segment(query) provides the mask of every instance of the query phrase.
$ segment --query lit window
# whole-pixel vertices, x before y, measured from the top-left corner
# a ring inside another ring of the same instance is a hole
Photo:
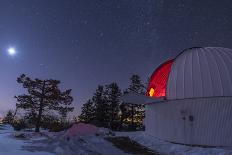
[[[149,95],[151,98],[154,94],[154,90],[155,92],[154,88],[150,88]]]

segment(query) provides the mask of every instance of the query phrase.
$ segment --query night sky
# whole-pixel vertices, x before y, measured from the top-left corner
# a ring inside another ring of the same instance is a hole
[[[232,0],[201,0],[131,0],[0,0],[0,69],[1,73],[0,80],[0,113],[2,114],[7,110],[14,107],[16,101],[13,96],[23,93],[20,85],[16,83],[16,79],[22,72],[34,78],[52,78],[61,80],[62,84],[62,88],[73,89],[74,103],[77,112],[85,101],[91,97],[98,84],[107,84],[114,81],[118,83],[121,88],[127,88],[129,76],[134,73],[140,75],[145,81],[157,66],[164,61],[175,56],[184,49],[195,46],[219,46],[232,48]],[[7,48],[14,47],[17,52],[14,56],[7,55]]]

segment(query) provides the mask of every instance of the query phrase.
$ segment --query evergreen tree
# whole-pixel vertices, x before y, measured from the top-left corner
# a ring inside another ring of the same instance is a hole
[[[63,122],[67,121],[67,117],[69,112],[70,112],[70,107],[68,106],[64,106],[57,112],[60,114],[61,118],[61,122]]]
[[[141,126],[142,121],[145,116],[144,107],[143,105],[129,104],[127,105],[129,105],[127,112],[131,113],[130,114],[130,117],[132,126],[135,126],[134,122],[135,122],[136,119],[137,125],[140,124]],[[145,94],[145,87],[142,82],[140,77],[138,76],[140,75],[132,75],[130,79],[130,84],[128,90],[126,90],[126,93],[130,92],[134,92],[140,94]]]
[[[3,123],[10,124],[13,122],[14,118],[14,112],[11,110],[9,110],[3,120]]]
[[[73,100],[72,96],[70,95],[71,93],[71,89],[63,91],[60,90],[58,86],[60,83],[60,81],[51,79],[45,80],[36,79],[32,79],[23,74],[21,76],[16,79],[18,83],[23,85],[23,88],[27,89],[27,94],[20,95],[15,97],[17,100],[17,107],[20,108],[24,109],[28,112],[33,114],[34,115],[36,119],[35,124],[35,132],[39,132],[41,124],[42,117],[45,115],[45,112],[50,112],[54,111],[61,112],[66,111],[68,112],[73,111],[74,108],[70,106]]]
[[[122,129],[123,125],[123,124],[127,124],[128,126],[127,120],[130,116],[131,114],[130,109],[130,105],[127,104],[129,103],[124,103],[124,102],[120,104],[120,124]],[[122,93],[124,94],[128,93],[126,92]]]
[[[82,107],[81,110],[82,108],[81,115],[80,114],[79,119],[81,122],[90,123],[94,118],[94,106],[92,101],[90,100],[88,100],[85,104],[84,103]]]
[[[129,87],[127,91],[130,92],[134,92],[140,94],[145,94],[145,89],[144,91],[145,87],[142,83],[141,79],[139,75],[133,74],[135,75],[132,75],[130,79],[130,83]]]
[[[96,90],[92,99],[94,106],[95,111],[94,112],[95,121],[98,123],[100,123],[96,125],[102,126],[106,126],[107,123],[109,119],[107,116],[108,116],[107,112],[108,106],[106,103],[106,99],[104,91],[104,87],[100,85],[99,85]]]
[[[118,86],[117,83],[112,83],[108,85],[106,85],[106,87],[105,94],[107,106],[108,107],[107,112],[109,120],[108,120],[111,127],[112,127],[112,125],[119,121],[119,109],[120,101],[121,91]]]

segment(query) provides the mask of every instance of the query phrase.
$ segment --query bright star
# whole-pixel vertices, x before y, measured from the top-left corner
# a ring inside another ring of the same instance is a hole
[[[7,49],[8,54],[12,56],[16,54],[16,52],[15,48],[11,47]]]

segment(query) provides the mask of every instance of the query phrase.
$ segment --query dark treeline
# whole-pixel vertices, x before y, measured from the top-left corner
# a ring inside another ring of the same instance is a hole
[[[110,128],[116,130],[134,130],[139,129],[139,130],[143,129],[144,110],[144,106],[131,104],[127,103],[120,102],[120,97],[125,94],[131,92],[135,92],[139,94],[145,94],[145,87],[141,80],[141,78],[137,75],[132,75],[130,79],[130,83],[127,89],[122,91],[119,87],[117,83],[114,82],[105,86],[99,85],[94,93],[92,98],[87,101],[82,107],[81,115],[79,117],[79,121],[86,123],[90,123],[98,126]]]
[[[124,103],[119,99],[123,95],[130,92],[135,92],[139,94],[145,94],[145,87],[138,75],[133,75],[129,78],[130,82],[127,89],[123,90],[119,88],[118,84],[114,82],[103,86],[99,85],[91,98],[81,107],[81,115],[74,122],[67,119],[67,114],[75,109],[71,106],[73,99],[71,95],[71,89],[62,91],[59,87],[60,81],[52,79],[40,80],[42,79],[33,79],[23,74],[17,78],[17,82],[26,90],[24,94],[15,96],[17,102],[15,110],[9,110],[2,122],[10,124],[17,130],[25,128],[34,128],[36,132],[40,132],[40,128],[48,129],[51,131],[60,131],[68,128],[73,123],[76,121],[93,124],[97,126],[110,128],[114,130],[139,130],[144,129],[143,125],[144,113],[144,106],[126,103]]]

